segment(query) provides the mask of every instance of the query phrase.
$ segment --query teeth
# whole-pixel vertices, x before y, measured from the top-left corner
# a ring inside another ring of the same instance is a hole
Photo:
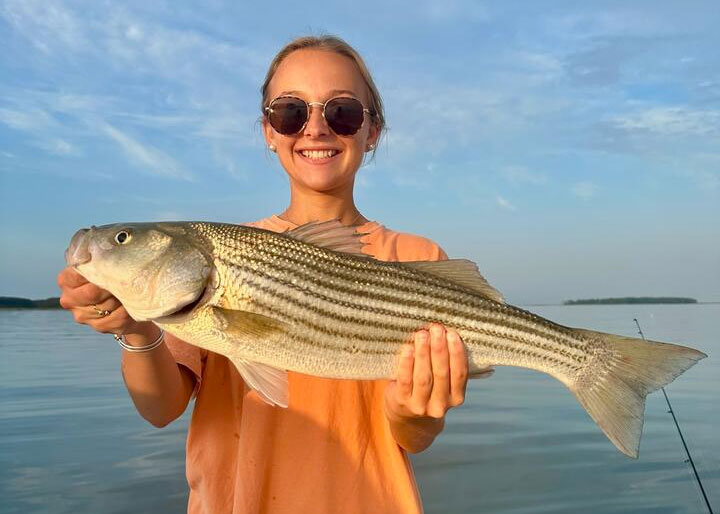
[[[331,157],[337,154],[339,152],[335,150],[304,150],[299,152],[304,156],[311,159],[322,159]]]

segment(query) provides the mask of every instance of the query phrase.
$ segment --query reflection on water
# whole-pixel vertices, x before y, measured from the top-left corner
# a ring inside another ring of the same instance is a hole
[[[174,513],[186,511],[187,487],[184,476],[184,441],[188,415],[165,429],[157,430],[138,417],[123,387],[119,367],[119,349],[110,336],[103,336],[72,323],[70,316],[60,311],[0,311],[0,513],[116,513],[139,512]],[[450,413],[446,430],[430,450],[412,458],[427,513],[573,513],[584,509],[597,513],[701,513],[705,510],[661,393],[648,397],[641,457],[637,462],[622,455],[610,443],[563,386],[549,377],[523,369],[499,369],[491,379],[472,382],[465,406]],[[720,419],[717,398],[720,387],[720,305],[687,305],[683,306],[613,306],[533,307],[535,312],[565,324],[634,336],[633,316],[639,319],[648,338],[687,343],[712,355],[667,388],[713,506],[720,509],[720,438],[716,434]]]
[[[0,316],[0,347],[3,356],[0,379],[0,513],[72,513],[185,512],[187,502],[187,487],[184,475],[184,441],[187,422],[186,417],[163,430],[153,428],[139,417],[124,389],[119,369],[119,349],[113,339],[74,324],[68,314],[60,311],[1,311]]]
[[[615,449],[563,385],[547,376],[527,370],[503,367],[489,380],[471,382],[465,408],[450,413],[445,432],[428,451],[413,458],[427,512],[575,513],[585,510],[595,513],[698,513],[706,510],[685,458],[681,443],[661,393],[652,394],[647,400],[644,433],[639,460],[629,459]],[[720,305],[691,305],[686,306],[549,306],[531,308],[534,312],[564,324],[634,336],[636,329],[632,319],[637,316],[647,337],[694,346],[711,356],[666,388],[712,503],[720,509],[720,438],[716,428],[720,422],[717,396],[720,391]]]

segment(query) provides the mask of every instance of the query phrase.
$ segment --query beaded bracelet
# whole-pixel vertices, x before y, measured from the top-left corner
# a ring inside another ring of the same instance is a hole
[[[129,352],[134,353],[142,353],[151,351],[160,346],[164,341],[164,336],[165,332],[161,329],[159,337],[153,342],[143,346],[138,346],[140,347],[129,345],[125,340],[125,336],[123,335],[114,334],[114,338],[123,349]]]

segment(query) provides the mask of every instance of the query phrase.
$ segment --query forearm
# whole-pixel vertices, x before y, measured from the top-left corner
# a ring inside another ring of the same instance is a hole
[[[408,418],[402,418],[386,412],[386,416],[388,420],[392,434],[397,444],[410,453],[418,453],[423,451],[429,447],[444,428],[444,418],[435,418],[427,416]]]
[[[126,386],[134,404],[141,416],[157,427],[165,426],[183,413],[188,403],[195,385],[195,378],[189,370],[177,364],[173,356],[165,344],[149,352],[137,353],[123,351],[122,362],[122,370]],[[148,325],[138,332],[125,336],[126,342],[133,346],[147,345],[156,339],[160,332],[156,326]]]

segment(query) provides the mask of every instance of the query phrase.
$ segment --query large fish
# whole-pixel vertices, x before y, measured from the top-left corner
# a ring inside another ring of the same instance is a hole
[[[545,372],[565,384],[618,449],[633,458],[638,456],[646,395],[670,382],[706,355],[694,349],[562,326],[504,302],[500,294],[483,279],[474,263],[466,260],[392,263],[378,261],[360,253],[363,245],[354,229],[335,221],[308,224],[282,234],[245,226],[199,222],[117,224],[77,231],[66,253],[67,262],[90,281],[114,294],[135,320],[149,320],[187,342],[229,357],[247,384],[269,403],[287,407],[287,370],[330,378],[377,379],[393,377],[399,353],[413,332],[437,321],[458,331],[467,348],[471,374],[499,365],[523,367]]]

